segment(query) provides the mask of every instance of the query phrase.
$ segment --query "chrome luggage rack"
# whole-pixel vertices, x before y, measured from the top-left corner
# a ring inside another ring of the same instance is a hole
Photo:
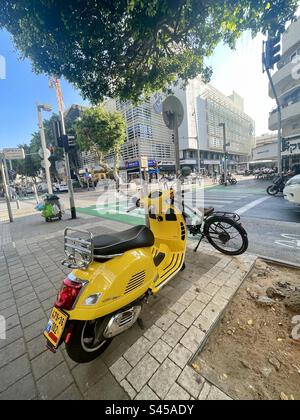
[[[87,269],[89,265],[93,262],[94,258],[94,237],[92,233],[88,231],[78,230],[70,228],[66,228],[64,232],[64,252],[67,258],[62,261],[62,265],[72,269]],[[73,236],[74,233],[77,236]]]

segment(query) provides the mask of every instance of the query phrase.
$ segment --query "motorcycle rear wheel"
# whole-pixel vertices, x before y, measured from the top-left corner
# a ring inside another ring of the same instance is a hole
[[[96,330],[99,336],[101,336],[105,329],[107,324],[106,318],[102,318],[94,321],[75,321],[73,330],[69,341],[66,345],[66,349],[67,353],[72,360],[77,363],[88,363],[98,358],[108,347],[111,343],[112,339],[103,339],[95,341]]]
[[[279,189],[274,185],[272,185],[267,188],[267,193],[272,196],[274,196],[278,194],[279,193]]]

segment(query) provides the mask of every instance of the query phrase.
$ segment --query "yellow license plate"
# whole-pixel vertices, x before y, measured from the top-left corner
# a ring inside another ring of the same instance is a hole
[[[56,348],[58,347],[60,341],[64,331],[66,324],[68,320],[68,316],[60,310],[54,307],[51,314],[49,321],[45,329],[44,334],[48,341]]]

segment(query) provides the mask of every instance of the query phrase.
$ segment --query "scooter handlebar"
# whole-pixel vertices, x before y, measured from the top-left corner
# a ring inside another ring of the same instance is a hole
[[[135,206],[133,206],[129,208],[128,208],[126,212],[129,213],[137,208],[136,204]]]

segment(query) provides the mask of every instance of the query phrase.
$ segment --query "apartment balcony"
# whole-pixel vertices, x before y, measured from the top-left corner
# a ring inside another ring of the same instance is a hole
[[[300,117],[300,102],[296,102],[287,106],[282,109],[282,124],[283,128],[298,121]],[[275,110],[270,113],[269,120],[269,128],[272,132],[278,129],[278,114],[277,110]]]
[[[300,76],[299,71],[297,77],[297,69],[299,69],[299,64],[292,63],[294,62],[290,62],[284,66],[277,71],[272,77],[275,88],[278,96],[280,97],[289,91],[300,85]],[[274,95],[270,83],[269,86],[269,96],[274,99]]]

